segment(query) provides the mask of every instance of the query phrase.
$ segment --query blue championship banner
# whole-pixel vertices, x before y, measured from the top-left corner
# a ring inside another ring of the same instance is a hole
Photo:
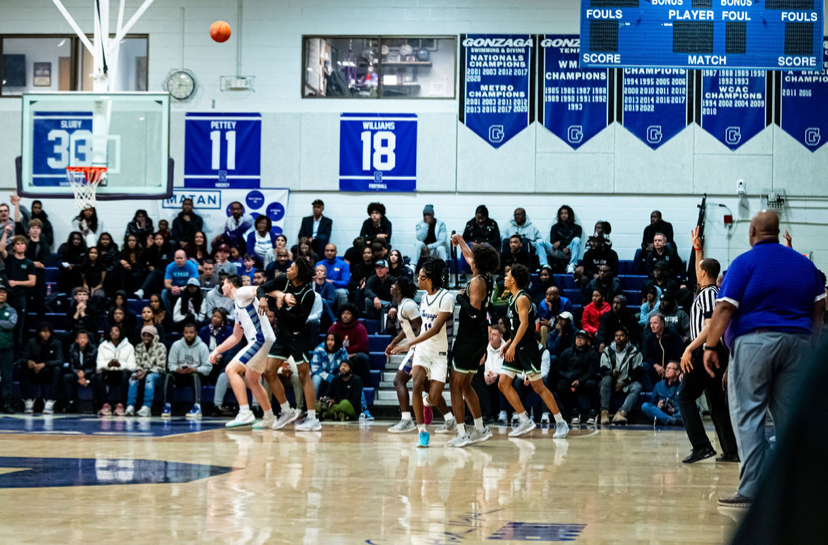
[[[766,72],[762,70],[702,70],[702,107],[701,124],[702,128],[731,150],[735,150],[762,131],[766,125]]]
[[[542,66],[540,72],[543,78],[541,116],[543,126],[576,150],[608,126],[608,93],[609,69],[579,69],[580,39],[578,35],[544,35],[541,41],[543,52],[540,58]]]
[[[255,113],[187,113],[185,120],[185,145],[184,186],[190,188],[223,189],[235,188],[242,189],[258,189],[261,183],[261,114]]]
[[[798,72],[790,71],[782,73],[781,126],[783,130],[812,152],[820,148],[828,139],[828,72],[828,36],[823,43],[823,62],[821,71],[805,72]]]
[[[623,72],[623,126],[654,150],[658,148],[680,132],[687,126],[688,90],[688,77],[686,69],[625,68]]]
[[[341,114],[340,123],[340,170],[339,181],[340,191],[361,192],[416,192],[417,126],[417,114]]]
[[[70,166],[90,166],[92,157],[92,136],[93,116],[91,112],[34,112],[33,117],[33,158],[32,173],[34,186],[55,187],[68,187],[66,168]]]
[[[463,65],[462,81],[463,93],[460,106],[460,120],[472,131],[497,149],[534,122],[534,40],[532,35],[462,35],[461,40],[461,61]]]

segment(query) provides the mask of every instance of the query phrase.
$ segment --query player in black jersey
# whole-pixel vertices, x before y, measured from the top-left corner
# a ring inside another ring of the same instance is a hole
[[[494,283],[491,275],[499,269],[499,255],[489,244],[477,244],[471,249],[461,235],[452,235],[452,244],[460,248],[464,258],[471,268],[473,277],[467,288],[457,295],[456,301],[460,308],[460,321],[457,335],[452,352],[452,370],[450,384],[452,407],[457,423],[457,436],[449,441],[449,446],[460,447],[488,440],[492,435],[490,430],[484,425],[478,397],[471,384],[473,378],[479,367],[482,356],[486,353],[489,335],[488,311],[491,303]],[[474,419],[474,429],[470,434],[464,425],[466,404]]]
[[[304,335],[306,324],[315,300],[315,294],[310,285],[314,272],[313,265],[306,259],[297,259],[288,269],[286,274],[267,282],[258,288],[257,293],[259,300],[259,314],[265,314],[268,309],[267,296],[275,297],[277,306],[277,326],[276,339],[270,350],[267,369],[264,375],[281,406],[282,412],[279,419],[272,423],[273,429],[279,429],[297,418],[298,414],[288,405],[281,382],[277,376],[278,368],[284,364],[288,358],[293,357],[309,408],[307,418],[304,423],[296,427],[296,431],[321,431],[321,425],[313,408],[316,398],[315,388],[311,379]]]
[[[511,331],[510,340],[501,347],[501,354],[504,358],[498,384],[499,388],[519,416],[519,426],[508,435],[516,437],[530,432],[535,429],[535,422],[528,417],[519,396],[512,385],[512,380],[519,374],[523,374],[553,414],[556,421],[556,431],[553,438],[564,438],[570,429],[563,419],[553,396],[541,379],[540,368],[541,356],[539,346],[533,335],[536,322],[536,314],[531,300],[525,289],[529,282],[529,273],[527,267],[516,263],[505,276],[504,286],[511,294],[508,305],[508,323]]]

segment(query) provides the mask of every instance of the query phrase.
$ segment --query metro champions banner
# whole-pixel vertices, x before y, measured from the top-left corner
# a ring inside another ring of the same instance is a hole
[[[781,126],[783,130],[812,152],[823,146],[828,139],[828,36],[823,43],[823,64],[821,70],[809,72],[797,72],[791,71],[782,73]]]
[[[460,110],[460,120],[472,131],[497,149],[534,122],[534,39],[532,35],[461,35],[462,91]]]
[[[688,90],[688,75],[686,69],[624,68],[623,73],[623,126],[654,150],[658,148],[680,132],[687,126]]]
[[[762,70],[702,70],[702,106],[701,127],[730,149],[735,150],[762,131],[766,125],[766,72]]]
[[[541,119],[543,126],[576,150],[608,126],[609,69],[580,69],[579,62],[580,38],[576,35],[544,35],[541,40],[542,53],[540,74],[543,78],[542,95]]]

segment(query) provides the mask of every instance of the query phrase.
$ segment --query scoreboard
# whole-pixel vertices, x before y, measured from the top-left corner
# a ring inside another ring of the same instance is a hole
[[[731,69],[743,68],[773,70],[817,70],[822,63],[823,0],[581,0],[581,38],[580,67],[657,67],[698,69],[702,68]]]

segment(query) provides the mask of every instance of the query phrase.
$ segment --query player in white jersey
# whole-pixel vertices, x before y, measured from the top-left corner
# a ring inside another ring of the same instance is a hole
[[[418,447],[424,448],[429,446],[430,436],[426,427],[424,406],[436,406],[442,398],[448,367],[449,342],[447,332],[447,326],[454,313],[454,297],[442,287],[446,267],[442,260],[433,259],[425,262],[419,273],[418,280],[419,288],[428,292],[423,297],[420,307],[420,315],[422,322],[420,334],[407,345],[408,350],[415,347],[412,369],[412,376],[414,383],[414,412],[419,432]],[[446,429],[457,429],[453,415],[446,415]],[[400,353],[404,350],[397,346],[391,353]],[[430,378],[427,395],[423,395],[424,389]]]
[[[219,355],[233,347],[245,336],[248,346],[235,356],[227,366],[225,372],[241,409],[235,419],[227,423],[226,427],[235,427],[253,424],[255,418],[248,405],[246,388],[249,388],[264,411],[265,418],[273,418],[269,396],[259,380],[266,369],[267,359],[270,348],[275,339],[275,335],[268,320],[258,314],[258,301],[255,287],[242,287],[240,276],[232,275],[225,278],[222,285],[222,294],[234,300],[234,310],[236,321],[232,335],[228,338],[210,354],[209,360],[213,365],[217,364]]]

